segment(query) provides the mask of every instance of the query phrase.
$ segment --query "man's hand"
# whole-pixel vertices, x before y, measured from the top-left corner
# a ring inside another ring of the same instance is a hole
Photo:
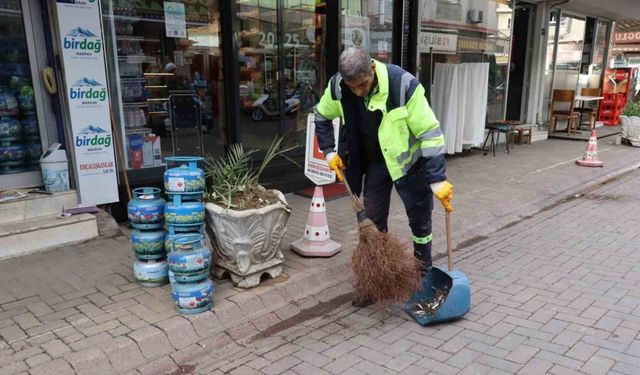
[[[331,152],[326,155],[326,159],[328,162],[329,168],[333,170],[336,174],[337,177],[339,181],[344,181],[343,173],[342,172],[345,168],[345,166],[342,160],[338,154],[334,152]]]
[[[431,184],[430,186],[436,198],[440,200],[446,211],[451,212],[453,211],[453,206],[452,208],[451,202],[453,198],[453,185],[446,180]]]

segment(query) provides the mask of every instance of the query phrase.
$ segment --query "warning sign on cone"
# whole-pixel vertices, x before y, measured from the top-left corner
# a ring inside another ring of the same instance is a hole
[[[340,251],[341,245],[336,242],[331,240],[328,225],[323,190],[321,186],[315,186],[314,195],[312,199],[308,218],[303,237],[293,242],[291,245],[292,250],[303,256],[322,257],[329,257],[334,255]]]
[[[595,128],[592,132],[588,142],[587,147],[583,155],[582,159],[576,160],[576,164],[580,166],[591,167],[603,167],[604,163],[598,159],[597,146],[597,134]]]

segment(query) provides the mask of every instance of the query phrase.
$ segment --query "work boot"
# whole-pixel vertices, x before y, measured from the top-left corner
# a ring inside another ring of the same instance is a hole
[[[369,306],[373,304],[373,300],[372,299],[367,297],[358,296],[352,300],[352,306],[361,308]]]

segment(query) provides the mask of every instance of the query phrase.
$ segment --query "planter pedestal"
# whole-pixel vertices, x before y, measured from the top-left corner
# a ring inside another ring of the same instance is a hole
[[[226,275],[229,275],[234,285],[234,286],[242,288],[251,288],[259,285],[262,275],[268,274],[270,278],[278,277],[282,272],[282,267],[283,259],[273,259],[273,260],[257,265],[250,267],[246,274],[238,274],[226,268],[215,266],[214,269],[214,276],[220,279],[225,278]]]
[[[262,208],[239,211],[224,208],[211,203],[206,204],[207,216],[207,232],[213,245],[214,273],[216,277],[230,276],[235,287],[248,288],[259,285],[262,275],[267,274],[273,278],[281,275],[284,257],[280,249],[280,243],[286,231],[286,226],[291,210],[281,192],[274,191],[279,198],[279,202]]]

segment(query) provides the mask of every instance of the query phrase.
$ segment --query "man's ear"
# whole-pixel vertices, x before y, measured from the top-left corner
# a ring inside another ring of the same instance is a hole
[[[372,72],[375,74],[376,67],[375,62],[372,61]]]

